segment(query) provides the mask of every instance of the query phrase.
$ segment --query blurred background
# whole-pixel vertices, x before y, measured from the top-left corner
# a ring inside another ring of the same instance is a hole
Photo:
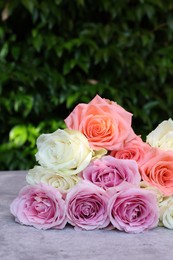
[[[133,129],[145,140],[146,135],[164,120],[173,117],[173,1],[167,0],[79,0],[72,1],[67,0],[8,0],[0,2],[0,170],[12,170],[27,169],[35,166],[36,140],[40,134],[53,132],[58,128],[64,128],[64,119],[79,102],[88,102],[97,94],[104,98],[108,98],[115,101],[133,114]]]

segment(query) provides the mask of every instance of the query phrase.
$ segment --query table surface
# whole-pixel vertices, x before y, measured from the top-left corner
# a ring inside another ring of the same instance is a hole
[[[13,217],[10,213],[9,208],[10,204],[17,195],[19,191],[26,183],[25,179],[26,171],[4,171],[0,173],[0,260],[41,260],[68,259],[81,260],[85,259],[104,260],[111,259],[123,260],[127,259],[140,260],[144,259],[148,260],[153,259],[172,260],[173,256],[173,230],[169,230],[165,228],[158,228],[139,234],[128,234],[123,232],[102,230],[90,231],[76,231],[70,226],[69,226],[62,230],[38,230],[32,227],[21,225],[15,222]]]

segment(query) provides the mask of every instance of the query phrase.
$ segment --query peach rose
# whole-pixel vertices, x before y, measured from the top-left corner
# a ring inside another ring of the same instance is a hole
[[[158,188],[165,196],[173,195],[173,151],[163,151],[157,148],[152,148],[146,155],[142,165],[141,164],[140,170],[143,180],[147,182],[151,185]]]
[[[151,146],[142,141],[142,139],[138,136],[134,136],[136,137],[127,142],[125,142],[124,146],[122,149],[116,150],[111,151],[110,155],[116,158],[121,159],[128,159],[135,160],[137,163],[139,167],[144,158],[146,153],[151,149]]]
[[[131,140],[134,136],[134,133],[131,127],[132,114],[128,112],[119,105],[114,102],[104,99],[97,95],[89,104],[81,104],[77,105],[71,113],[65,120],[65,122],[68,128],[78,130],[84,134],[87,138],[90,144],[93,149],[97,150],[101,148],[104,148],[108,150],[112,150],[121,149],[123,142],[127,139]]]

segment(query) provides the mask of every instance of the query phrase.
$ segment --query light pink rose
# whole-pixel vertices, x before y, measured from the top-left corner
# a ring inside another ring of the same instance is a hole
[[[68,193],[66,197],[66,209],[68,221],[70,224],[76,227],[87,230],[99,229],[108,226],[109,222],[110,222],[108,217],[107,212],[108,197],[105,191],[97,186],[87,181],[82,181],[72,188]]]
[[[132,114],[128,112],[119,105],[114,102],[104,99],[103,99],[97,94],[92,101],[87,104],[78,104],[75,108],[71,113],[65,120],[65,122],[68,128],[81,131],[87,138],[89,142],[91,147],[96,150],[101,149],[99,148],[104,148],[108,150],[113,150],[118,149],[122,146],[123,142],[127,139],[131,140],[134,136],[134,133],[131,127]]]
[[[15,220],[20,223],[26,225],[32,226],[38,229],[50,229],[48,228],[63,229],[67,222],[65,211],[65,203],[59,191],[51,186],[43,184],[38,184],[36,185],[30,185],[23,187],[18,196],[12,203],[10,207],[11,213],[15,216]]]
[[[129,160],[117,159],[111,156],[105,156],[101,158],[93,161],[84,169],[82,174],[83,178],[90,181],[96,185],[106,190],[107,189],[118,185],[125,181],[131,183],[135,185],[139,185],[141,179],[140,172],[139,174],[137,163],[133,160]]]
[[[116,158],[123,159],[131,159],[135,160],[138,164],[139,167],[144,158],[146,153],[151,149],[151,146],[142,141],[142,139],[138,136],[136,136],[136,137],[129,141],[124,143],[124,147],[122,149],[116,150],[111,151],[110,155]]]
[[[173,151],[165,151],[161,150],[158,148],[152,148],[146,155],[140,168],[140,170],[143,180],[150,184],[151,185],[158,188],[164,195],[168,196],[173,195]]]
[[[112,225],[119,230],[131,233],[139,233],[153,228],[158,225],[159,216],[159,212],[157,203],[157,199],[154,193],[150,191],[127,185],[120,185],[118,192],[114,192],[109,201],[108,208],[108,213]]]

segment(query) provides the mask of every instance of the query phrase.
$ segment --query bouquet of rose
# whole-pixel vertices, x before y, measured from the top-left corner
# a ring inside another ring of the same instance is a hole
[[[146,143],[134,133],[131,125],[132,115],[115,102],[102,98],[97,95],[89,104],[78,104],[65,120],[67,128],[63,130],[59,129],[53,133],[40,135],[37,140],[37,148],[36,159],[39,165],[29,170],[26,179],[29,185],[23,187],[16,199],[12,202],[10,209],[17,222],[40,229],[63,229],[68,223],[76,228],[87,230],[102,229],[113,229],[133,233],[137,233],[154,228],[161,225],[173,230],[173,121],[170,119],[161,123],[156,129],[147,136]]]

